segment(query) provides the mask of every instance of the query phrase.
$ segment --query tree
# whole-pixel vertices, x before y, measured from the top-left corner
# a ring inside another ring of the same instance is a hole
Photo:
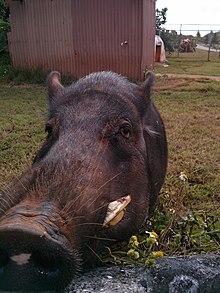
[[[6,7],[5,2],[4,0],[0,0],[0,20],[5,21],[3,22],[8,22],[9,14],[9,9]]]
[[[206,44],[209,44],[209,34],[206,34],[203,38],[203,42]]]
[[[196,38],[197,38],[197,42],[200,41],[201,41],[201,35],[199,31],[197,31]]]
[[[156,9],[156,34],[161,36],[160,37],[163,39],[165,47],[165,50],[169,52],[169,53],[173,52],[177,47],[178,49],[178,37],[177,32],[173,30],[173,31],[166,30],[166,29],[162,27],[166,22],[167,20],[166,14],[168,10],[167,8],[164,8],[161,10]]]
[[[156,9],[156,34],[159,34],[159,32],[162,28],[161,26],[165,24],[167,20],[166,19],[166,15],[168,8],[162,8],[162,10]]]
[[[218,42],[218,38],[217,33],[214,33],[212,37],[211,44],[216,45]]]
[[[178,49],[179,43],[179,37],[176,31],[174,30],[169,31],[169,30],[162,29],[160,33],[160,35],[164,42],[165,50],[166,51],[170,53],[175,51],[175,49]]]
[[[209,44],[212,44],[212,40],[214,35],[214,33],[212,30],[209,34],[208,41]]]

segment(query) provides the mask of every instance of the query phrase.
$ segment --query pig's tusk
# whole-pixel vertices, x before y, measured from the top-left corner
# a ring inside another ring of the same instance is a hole
[[[108,206],[107,213],[105,219],[103,223],[103,227],[107,227],[115,225],[119,223],[123,217],[124,215],[126,206],[131,202],[131,196],[129,195],[126,196],[121,198],[115,201],[111,202]]]

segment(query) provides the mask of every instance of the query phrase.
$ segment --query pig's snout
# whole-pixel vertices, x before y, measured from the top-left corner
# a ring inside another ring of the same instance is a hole
[[[0,224],[0,291],[17,291],[21,290],[39,292],[51,290],[60,290],[66,286],[73,277],[74,269],[76,270],[76,262],[73,254],[67,247],[66,243],[49,235],[43,227],[37,224],[29,223],[24,223],[20,220],[9,223],[10,221]]]

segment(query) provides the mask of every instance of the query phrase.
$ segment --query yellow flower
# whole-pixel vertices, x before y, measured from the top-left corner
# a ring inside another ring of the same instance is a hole
[[[175,209],[170,208],[169,210],[173,215],[175,213]]]
[[[133,235],[130,239],[129,244],[130,247],[134,246],[138,247],[139,246],[139,242],[138,241],[137,236]]]
[[[180,177],[179,175],[180,180],[184,182],[188,180],[188,179],[187,175],[183,172],[180,172]]]
[[[134,259],[139,259],[140,257],[140,255],[138,251],[135,251],[134,256],[133,254]]]
[[[132,237],[131,235],[131,239],[133,242],[137,241],[137,236],[133,235]]]
[[[157,244],[156,238],[149,237],[146,239],[146,243],[150,246],[154,244]]]
[[[135,250],[134,249],[130,249],[127,253],[128,256],[132,256],[134,254]]]
[[[150,237],[158,238],[158,236],[156,232],[154,231],[153,230],[150,234]]]
[[[150,231],[145,231],[146,234],[149,234],[149,237],[152,238],[157,239],[158,237],[157,233],[155,231],[149,232]]]
[[[127,253],[127,255],[135,259],[138,259],[140,256],[139,252],[134,250],[135,249],[130,249]]]
[[[157,252],[153,252],[152,255],[156,258],[163,258],[164,257],[164,253],[161,251],[155,251]]]
[[[145,262],[145,266],[146,265],[150,267],[154,266],[156,264],[155,259],[149,258],[151,259],[147,259]]]

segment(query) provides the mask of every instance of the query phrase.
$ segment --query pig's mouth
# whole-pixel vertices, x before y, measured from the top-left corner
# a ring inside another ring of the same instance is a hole
[[[82,264],[77,252],[72,250],[70,243],[65,236],[59,233],[59,230],[54,221],[50,221],[47,214],[37,213],[29,212],[26,205],[26,210],[22,206],[17,214],[13,211],[1,219],[0,230],[0,291],[15,291],[24,290],[37,292],[41,292],[51,290],[61,290],[66,287],[73,277],[77,275]],[[109,203],[105,219],[102,225],[103,229],[108,229],[120,223],[124,217],[126,208],[131,201],[131,196],[127,195]]]
[[[117,200],[114,201],[109,204],[108,207],[105,219],[104,218],[103,226],[104,228],[108,228],[108,227],[117,225],[123,218],[125,213],[125,210],[127,206],[131,201],[131,196],[129,195],[122,197]]]

